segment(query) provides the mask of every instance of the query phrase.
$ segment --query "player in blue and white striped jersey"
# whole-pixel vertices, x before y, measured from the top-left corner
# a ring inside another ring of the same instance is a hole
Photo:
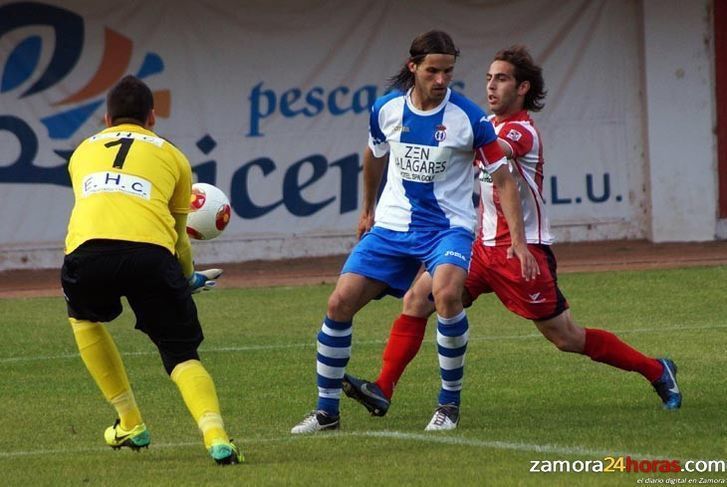
[[[359,242],[345,263],[335,289],[329,298],[326,316],[318,336],[317,365],[318,402],[316,408],[291,430],[292,434],[311,433],[339,427],[339,402],[345,368],[350,357],[352,322],[354,314],[371,300],[386,294],[402,297],[410,286],[422,264],[433,277],[433,293],[438,319],[437,337],[442,384],[439,405],[455,411],[459,404],[468,326],[461,298],[470,260],[476,216],[472,198],[476,165],[490,174],[500,193],[503,210],[508,221],[522,229],[522,214],[515,184],[493,128],[485,114],[476,104],[449,88],[458,51],[449,35],[440,31],[430,31],[415,38],[411,46],[409,59],[392,81],[392,90],[375,102],[371,112],[368,147],[364,154],[364,201],[358,228]],[[527,266],[537,267],[520,233],[520,240],[513,243],[513,252]],[[377,206],[376,195],[388,157],[387,181]]]

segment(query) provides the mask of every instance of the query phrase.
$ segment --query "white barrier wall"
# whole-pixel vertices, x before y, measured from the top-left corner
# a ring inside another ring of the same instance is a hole
[[[651,226],[650,239],[657,242],[670,241],[696,241],[715,240],[717,213],[717,160],[716,155],[713,56],[710,29],[712,20],[708,1],[703,0],[686,2],[675,0],[645,0],[644,5],[644,37],[649,163]]]
[[[140,75],[156,92],[159,134],[173,140],[188,156],[199,180],[216,184],[231,196],[234,220],[219,240],[196,244],[197,262],[241,261],[345,253],[352,245],[361,196],[360,156],[367,138],[368,107],[386,88],[386,79],[402,66],[414,35],[433,28],[449,31],[463,54],[457,64],[454,87],[484,106],[484,77],[490,59],[497,50],[515,43],[528,44],[537,62],[542,63],[549,92],[545,110],[535,116],[545,142],[545,197],[557,235],[563,240],[641,238],[706,239],[708,232],[681,233],[661,212],[703,211],[708,194],[678,202],[677,208],[661,197],[668,184],[657,178],[646,157],[642,4],[631,0],[509,2],[388,1],[253,2],[162,0],[143,4],[88,1],[0,2],[0,269],[60,266],[65,227],[72,203],[64,162],[77,143],[102,128],[104,92],[125,73]],[[685,106],[656,103],[678,90],[687,99],[696,87],[700,111],[694,114],[695,125],[708,102],[699,76],[685,95],[677,81],[660,92],[657,80],[647,79],[649,119],[684,114]],[[659,154],[657,174],[678,174],[685,162]],[[678,148],[703,156],[697,149],[709,145],[707,132],[688,139]],[[694,49],[694,40],[705,34],[703,22],[693,21],[679,28],[692,30],[686,36]],[[703,48],[685,70],[687,77],[707,66]],[[649,232],[649,205],[666,205],[653,214],[659,218],[658,231]],[[649,152],[660,139],[674,140],[664,131],[649,129]],[[649,25],[646,35],[648,46],[661,40],[657,33],[667,31]],[[691,16],[706,0],[679,7]],[[659,57],[682,56],[682,50],[667,51]]]

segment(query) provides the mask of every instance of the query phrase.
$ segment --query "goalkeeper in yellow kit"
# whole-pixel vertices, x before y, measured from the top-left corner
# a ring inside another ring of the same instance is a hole
[[[120,296],[126,297],[136,317],[136,328],[146,333],[158,348],[165,369],[175,383],[203,435],[209,453],[218,464],[240,463],[243,455],[225,432],[214,382],[201,363],[197,351],[203,337],[192,293],[213,287],[222,270],[194,272],[191,246],[185,231],[191,191],[191,168],[187,159],[177,148],[151,131],[155,122],[152,92],[143,82],[132,76],[126,76],[107,95],[106,129],[83,141],[71,157],[69,167],[75,201],[68,228],[61,280],[67,303],[69,319],[82,359],[104,396],[116,409],[119,419],[104,432],[105,442],[113,448],[129,447],[135,450],[149,445],[150,437],[134,397],[120,354],[104,323],[115,319],[122,311]]]

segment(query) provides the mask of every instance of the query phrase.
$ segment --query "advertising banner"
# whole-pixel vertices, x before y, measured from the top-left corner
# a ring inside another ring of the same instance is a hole
[[[638,1],[537,1],[530,2],[460,1],[204,1],[111,2],[50,0],[41,2],[0,2],[0,202],[1,208],[0,267],[58,265],[73,198],[65,164],[76,145],[103,128],[105,93],[126,73],[140,77],[154,90],[157,116],[156,132],[176,144],[189,157],[197,180],[219,186],[230,197],[233,213],[228,230],[216,241],[196,245],[199,261],[232,261],[343,253],[352,245],[362,196],[361,155],[367,141],[368,114],[372,102],[386,91],[387,81],[406,60],[412,38],[429,29],[449,31],[460,50],[453,87],[485,107],[485,75],[493,53],[514,43],[525,44],[543,67],[548,94],[543,112],[533,115],[545,141],[545,199],[558,235],[567,240],[643,237],[644,174]]]

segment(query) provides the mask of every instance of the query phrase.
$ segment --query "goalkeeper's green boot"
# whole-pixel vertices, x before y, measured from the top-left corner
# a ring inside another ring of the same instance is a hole
[[[214,443],[209,449],[209,453],[216,463],[222,465],[238,464],[244,462],[244,457],[237,446],[231,439],[229,443]]]
[[[123,429],[120,424],[120,420],[116,419],[114,425],[109,427],[105,430],[104,436],[106,443],[114,449],[119,449],[122,447],[128,447],[137,451],[141,448],[148,448],[150,441],[150,435],[144,423],[139,424],[129,431]]]

